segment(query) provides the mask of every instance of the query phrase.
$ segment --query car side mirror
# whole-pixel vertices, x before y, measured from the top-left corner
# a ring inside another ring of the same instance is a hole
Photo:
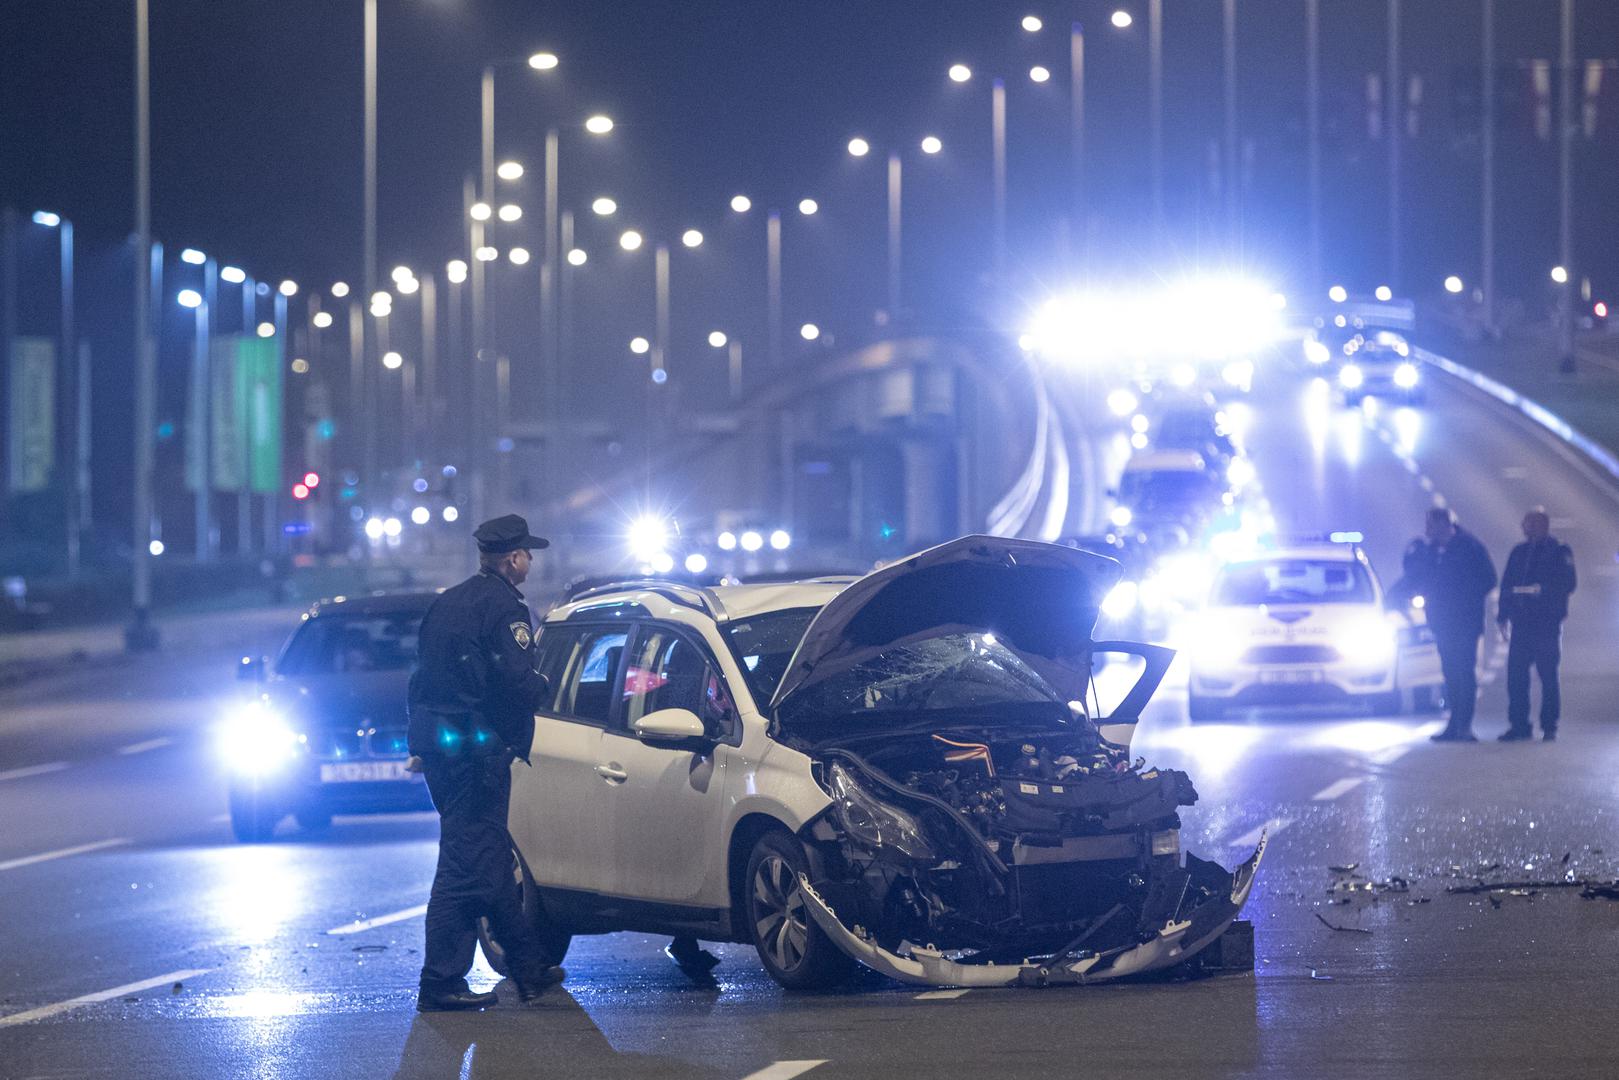
[[[649,745],[665,748],[699,750],[714,742],[708,735],[701,719],[692,711],[681,708],[667,708],[648,713],[634,722],[632,728],[637,737]]]
[[[268,658],[263,656],[242,656],[237,671],[237,680],[241,682],[248,682],[261,683],[265,681],[267,672]]]

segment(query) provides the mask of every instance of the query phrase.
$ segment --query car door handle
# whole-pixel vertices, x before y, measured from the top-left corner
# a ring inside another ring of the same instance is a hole
[[[599,763],[593,767],[596,774],[609,783],[621,783],[627,780],[627,771],[616,763]]]

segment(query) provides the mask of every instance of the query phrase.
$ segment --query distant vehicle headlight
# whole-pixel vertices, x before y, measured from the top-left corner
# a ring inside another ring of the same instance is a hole
[[[1310,363],[1316,365],[1325,365],[1330,359],[1330,351],[1324,343],[1315,339],[1306,339],[1303,347],[1305,359]]]
[[[1110,512],[1109,519],[1114,526],[1120,528],[1127,527],[1133,519],[1133,514],[1129,507],[1117,506]]]
[[[1129,580],[1122,580],[1113,587],[1104,599],[1101,606],[1102,613],[1110,618],[1121,619],[1128,617],[1134,610],[1138,602],[1139,588],[1136,582]]]
[[[234,770],[246,774],[260,775],[280,769],[292,758],[304,740],[281,716],[263,702],[255,701],[242,706],[229,715],[219,729],[219,750],[226,763]]]
[[[1397,644],[1397,631],[1389,622],[1375,617],[1370,617],[1346,628],[1336,644],[1341,654],[1350,662],[1358,665],[1371,666],[1393,663]]]
[[[1340,369],[1338,377],[1341,385],[1348,389],[1357,389],[1364,383],[1364,373],[1357,364],[1346,364]]]
[[[1410,389],[1416,386],[1420,377],[1418,369],[1413,363],[1402,363],[1396,368],[1393,378],[1397,387],[1404,389]]]

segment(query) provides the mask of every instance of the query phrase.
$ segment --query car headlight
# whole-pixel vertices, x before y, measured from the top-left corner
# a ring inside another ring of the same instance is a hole
[[[1109,520],[1115,527],[1122,528],[1127,527],[1133,519],[1133,514],[1130,508],[1125,506],[1117,506],[1110,512]]]
[[[1415,387],[1419,380],[1419,371],[1414,364],[1408,362],[1399,364],[1394,373],[1393,379],[1397,387],[1404,389],[1410,389]]]
[[[1129,580],[1122,580],[1113,587],[1102,601],[1101,612],[1109,618],[1120,619],[1128,617],[1134,610],[1138,602],[1139,588],[1136,582]]]
[[[277,770],[289,761],[305,741],[281,716],[262,701],[253,701],[235,710],[221,725],[219,731],[219,749],[222,757],[231,768],[239,772],[258,775]]]
[[[1194,624],[1190,635],[1191,651],[1198,666],[1220,669],[1229,668],[1237,663],[1248,643],[1233,631],[1229,625],[1211,618],[1202,620]]]
[[[1324,343],[1315,339],[1306,339],[1303,347],[1305,359],[1313,365],[1324,365],[1330,360],[1330,351]]]
[[[931,862],[937,857],[923,834],[921,823],[910,814],[880,801],[857,782],[851,770],[838,763],[833,763],[828,770],[828,789],[834,800],[832,810],[834,823],[856,843],[874,851],[892,851],[919,862]]]
[[[1369,618],[1347,627],[1337,642],[1337,647],[1346,660],[1358,665],[1373,666],[1391,663],[1394,658],[1397,641],[1397,630],[1387,621],[1377,618]]]
[[[1340,384],[1347,389],[1356,389],[1364,383],[1364,373],[1358,365],[1351,363],[1343,366],[1340,370],[1338,376]]]

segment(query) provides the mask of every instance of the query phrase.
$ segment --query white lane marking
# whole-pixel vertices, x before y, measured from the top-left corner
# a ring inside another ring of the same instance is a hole
[[[424,914],[427,908],[425,903],[401,911],[345,924],[327,931],[327,935],[347,935],[361,932],[375,927],[407,920]]]
[[[1292,823],[1291,819],[1279,818],[1274,818],[1269,820],[1262,825],[1227,842],[1228,847],[1249,847],[1257,844],[1263,834],[1272,838]]]
[[[1322,789],[1312,796],[1312,801],[1331,801],[1339,798],[1363,783],[1367,778],[1363,776],[1342,778]]]
[[[86,1005],[137,993],[167,984],[179,983],[205,975],[213,969],[189,969],[172,972],[139,982],[127,984],[64,1001],[9,1015],[0,1018],[0,1027],[29,1023]]]
[[[789,1080],[826,1063],[828,1059],[816,1059],[814,1060],[781,1060],[748,1075],[742,1080]]]
[[[1508,466],[1501,469],[1501,475],[1503,479],[1512,480],[1522,480],[1527,478],[1528,474],[1528,469],[1524,466]]]
[[[924,992],[917,995],[915,999],[919,1001],[942,1000],[948,1000],[960,998],[969,992],[969,988],[957,988]]]
[[[120,755],[135,755],[169,745],[174,741],[171,737],[160,737],[117,748],[116,753]]]
[[[0,871],[6,871],[40,863],[131,843],[131,838],[120,837],[107,839],[57,850],[12,859],[0,863]]]
[[[43,764],[19,768],[0,772],[0,781],[10,780],[51,773],[64,770],[70,766],[68,762],[52,762]]]

